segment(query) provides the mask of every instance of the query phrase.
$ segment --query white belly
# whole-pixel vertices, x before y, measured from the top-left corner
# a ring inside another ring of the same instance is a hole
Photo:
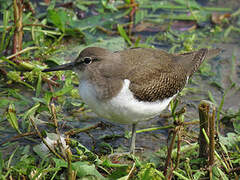
[[[170,102],[176,95],[172,97],[165,99],[161,101],[151,102],[145,102],[137,100],[133,95],[133,93],[129,89],[130,80],[126,79],[124,81],[123,87],[118,95],[107,101],[100,101],[97,97],[96,91],[93,85],[92,85],[87,81],[81,80],[79,87],[79,91],[80,95],[84,101],[95,113],[104,118],[112,122],[124,124],[130,124],[139,122],[147,120],[154,117],[159,114],[167,107]]]

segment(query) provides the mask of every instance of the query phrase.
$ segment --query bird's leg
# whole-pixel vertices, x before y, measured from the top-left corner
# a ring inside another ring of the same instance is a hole
[[[130,146],[129,152],[117,153],[110,154],[108,157],[110,158],[115,156],[119,156],[132,155],[130,154],[134,155],[135,151],[135,147],[136,133],[136,127],[137,123],[133,123],[135,124],[132,124],[132,133],[131,137]]]
[[[133,124],[132,125],[132,132],[130,144],[130,153],[133,154],[135,153],[135,147],[136,133],[136,125],[138,124],[135,123]]]

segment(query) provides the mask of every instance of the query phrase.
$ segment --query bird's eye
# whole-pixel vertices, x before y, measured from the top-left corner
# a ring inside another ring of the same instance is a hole
[[[86,64],[90,64],[92,62],[92,58],[90,57],[84,57],[83,62]]]

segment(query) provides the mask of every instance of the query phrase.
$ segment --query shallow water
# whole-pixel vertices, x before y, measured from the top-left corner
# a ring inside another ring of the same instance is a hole
[[[224,52],[218,57],[208,61],[211,66],[211,70],[215,74],[211,76],[205,75],[201,75],[198,71],[192,78],[192,83],[188,84],[185,88],[194,88],[195,91],[187,90],[185,95],[177,98],[180,100],[179,109],[184,106],[188,109],[184,115],[186,121],[190,121],[198,119],[198,105],[201,100],[208,99],[208,90],[212,93],[217,105],[219,105],[225,91],[230,87],[233,82],[237,85],[227,93],[223,107],[223,111],[235,113],[240,110],[240,93],[239,89],[240,85],[240,50],[239,39],[235,39],[234,43],[226,43],[216,44],[216,47],[224,49]],[[79,134],[73,137],[90,149],[92,149],[93,145],[96,145],[96,151],[99,151],[103,140],[100,136],[113,135],[115,134],[123,136],[106,140],[106,142],[111,144],[114,148],[118,148],[119,145],[128,146],[129,142],[124,136],[126,130],[131,130],[131,127],[126,125],[121,125],[113,124],[115,125],[108,126],[104,129],[95,129],[90,131],[90,135],[85,133]],[[166,141],[168,133],[168,130],[159,130],[151,132],[137,134],[136,142],[136,146],[144,148],[147,151],[157,151],[162,145],[166,145]],[[63,119],[61,123],[61,131],[64,132],[73,128],[81,128],[92,125],[102,120],[104,120],[92,113],[88,113],[84,116],[81,112],[79,115],[73,117],[69,112],[65,111]],[[11,137],[17,134],[13,128],[5,120],[4,115],[0,120],[0,143],[1,143],[7,140]],[[137,129],[142,129],[146,128],[166,125],[172,121],[171,119],[165,119],[157,117],[152,120],[145,122],[139,123]],[[29,107],[17,102],[13,97],[12,101],[16,103],[17,113],[24,113]],[[66,52],[61,52],[62,57],[69,55],[68,59],[73,59],[79,49],[79,47],[72,45],[73,49],[77,52],[70,55]],[[25,96],[29,97],[29,101],[34,96],[34,92],[27,91],[24,86],[21,92]],[[230,8],[229,2],[234,8],[237,1],[217,1],[223,8],[226,2]],[[223,134],[233,129],[227,125],[222,124],[220,129]],[[18,143],[35,144],[35,142],[21,139],[19,139]],[[198,132],[198,125],[188,127],[190,131]],[[47,121],[47,117],[43,115],[39,117],[43,120]],[[215,86],[213,82],[220,84],[222,88]],[[7,109],[0,109],[0,113],[3,114]],[[232,60],[232,55],[236,56],[236,61]],[[166,109],[163,113],[170,113]],[[41,126],[40,128],[45,128],[45,126]],[[0,98],[8,98],[7,96]],[[8,149],[8,153],[12,151]],[[239,5],[238,2],[236,7]]]

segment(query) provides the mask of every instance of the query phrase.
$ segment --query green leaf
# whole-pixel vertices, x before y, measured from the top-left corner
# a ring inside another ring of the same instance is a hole
[[[42,87],[41,89],[42,78],[42,74],[43,73],[39,72],[37,84],[36,93],[36,97],[38,97],[40,95],[41,91]]]
[[[0,152],[0,173],[1,175],[3,170],[4,164],[4,162],[1,150]]]
[[[63,32],[65,32],[66,28],[66,26],[72,23],[72,17],[66,10],[62,9],[51,9],[53,10],[48,10],[48,21],[49,21],[53,24]]]
[[[6,107],[10,102],[13,102],[11,100],[5,99],[0,98],[0,108]]]
[[[188,178],[176,171],[173,171],[173,173],[176,177],[177,175],[177,179],[186,180],[190,180]]]
[[[35,105],[30,109],[26,112],[24,113],[23,120],[24,120],[28,117],[35,114],[36,110],[40,107],[40,103],[38,103]]]
[[[47,10],[53,10],[55,8],[56,0],[51,0]]]
[[[72,85],[70,86],[65,86],[61,89],[60,90],[53,93],[53,96],[61,96],[71,91],[74,87]]]
[[[8,77],[9,78],[17,82],[20,82],[21,80],[21,75],[20,77],[21,72],[15,71],[9,71],[7,75]]]
[[[76,149],[78,154],[80,155],[83,154],[88,157],[88,160],[93,161],[97,161],[98,159],[97,155],[90,151],[84,146],[78,142],[74,142],[77,143],[74,145],[77,145]]]
[[[144,180],[152,179],[153,180],[160,180],[165,179],[163,173],[157,170],[154,165],[153,163],[149,163],[145,164],[144,166],[142,166],[140,171],[139,171],[138,175],[137,175],[139,179]]]
[[[80,3],[82,2],[76,2],[75,4],[77,8],[78,8],[83,11],[87,12],[88,11],[88,7],[83,5],[83,4]]]
[[[9,122],[14,129],[19,133],[21,134],[20,129],[19,131],[18,121],[17,119],[15,106],[14,104],[10,104],[6,113],[6,117]]]
[[[213,180],[217,180],[220,179],[224,180],[228,180],[228,177],[226,175],[219,167],[215,166],[214,166],[212,170],[213,170]]]
[[[17,89],[8,89],[8,95],[21,100],[23,101],[27,104],[31,103],[31,101],[24,96],[17,92],[19,90]]]
[[[91,165],[87,162],[83,162],[77,161],[79,162],[74,162],[72,165],[73,169],[77,171],[77,176],[80,178],[92,176],[100,180],[105,179],[96,169],[95,165],[93,164]]]
[[[50,103],[52,96],[53,98],[53,93],[49,92],[47,92],[44,94],[44,98],[42,99],[44,99],[46,104],[48,105]]]
[[[64,167],[67,168],[67,162],[63,160],[55,158],[53,158],[54,163],[55,161],[55,166],[60,168]]]
[[[22,82],[21,76],[21,72],[15,71],[10,71],[7,73],[7,77],[10,79],[12,79],[12,80],[22,84],[34,90],[35,90],[35,88],[29,84],[23,81]],[[24,62],[20,63],[23,64],[23,63]]]
[[[120,167],[116,168],[116,170],[112,172],[111,173],[108,177],[110,179],[115,179],[120,180],[120,178],[128,177],[128,166],[124,166],[126,167]]]
[[[113,3],[114,1],[105,0],[101,0],[101,2],[104,8],[108,9],[112,11],[117,11],[117,9],[114,5]]]
[[[147,10],[143,10],[139,11],[136,11],[135,20],[135,24],[137,24],[142,21],[144,20],[144,19],[148,14]]]
[[[221,136],[219,136],[220,140],[220,142],[227,146],[231,148],[235,146],[239,141],[240,143],[240,137],[239,135],[235,133],[229,132],[228,134],[227,132],[227,137]]]
[[[77,171],[77,177],[82,178],[92,176],[99,180],[105,179],[96,169],[95,165],[94,164],[90,164],[87,162],[81,162],[80,161],[72,163],[72,166],[75,171]],[[64,161],[60,159],[53,158],[54,161],[56,165],[56,167],[62,167],[67,168],[68,166],[67,162]]]
[[[4,57],[0,57],[0,59],[14,66],[14,67],[18,67],[18,65],[12,61]]]
[[[204,177],[205,173],[202,171],[198,170],[193,176],[193,178],[194,180],[198,180],[202,177]]]
[[[129,165],[127,164],[122,164],[112,163],[109,159],[105,159],[101,164],[103,166],[110,168],[110,167],[113,168],[128,168]]]
[[[132,46],[132,43],[126,32],[120,24],[117,25],[118,31],[123,38],[127,41],[130,46]]]
[[[217,104],[211,92],[211,91],[208,90],[208,96],[211,102],[215,104],[216,105]]]
[[[123,0],[126,2],[124,3],[130,4],[131,2],[131,0]]]

